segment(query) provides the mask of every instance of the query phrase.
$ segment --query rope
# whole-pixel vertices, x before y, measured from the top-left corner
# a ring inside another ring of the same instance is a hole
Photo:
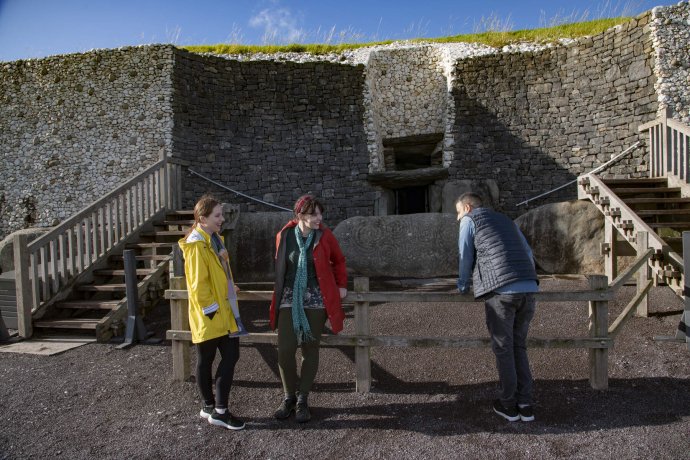
[[[631,151],[639,147],[640,141],[637,141],[631,146],[610,160],[600,166],[583,175],[593,174],[603,169],[613,163],[617,161],[622,157]],[[574,179],[556,188],[541,194],[529,199],[516,204],[516,207],[518,207],[529,202],[550,194],[572,184],[577,182],[578,179]]]
[[[250,196],[241,192],[232,189],[203,175],[195,171],[188,167],[189,172],[200,177],[205,180],[214,184],[222,188],[241,196],[253,201],[269,206],[286,211],[292,212],[292,210],[287,208],[276,205]]]

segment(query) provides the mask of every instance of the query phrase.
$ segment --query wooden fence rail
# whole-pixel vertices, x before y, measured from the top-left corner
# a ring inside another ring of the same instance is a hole
[[[86,271],[143,226],[147,222],[167,209],[173,209],[181,205],[179,182],[181,165],[164,157],[117,188],[64,221],[50,231],[28,244],[25,237],[16,237],[14,244],[19,333],[23,337],[31,337],[31,315],[35,314],[58,294],[75,281],[78,276]]]
[[[445,292],[369,292],[369,278],[357,277],[354,281],[354,292],[350,291],[344,301],[354,303],[354,335],[324,335],[321,342],[323,346],[355,346],[356,392],[369,392],[371,387],[371,371],[370,348],[376,346],[417,347],[483,348],[491,346],[489,337],[422,337],[373,335],[370,330],[369,311],[371,304],[395,302],[444,303],[477,302],[472,295]],[[653,253],[651,249],[642,253],[636,260],[617,280],[616,286],[608,286],[606,276],[594,275],[589,277],[590,289],[579,291],[553,291],[536,293],[537,302],[554,302],[587,301],[589,305],[589,335],[584,337],[552,337],[544,338],[532,337],[528,339],[528,346],[535,348],[584,348],[590,351],[590,385],[596,389],[606,389],[608,385],[608,349],[613,346],[613,339],[638,305],[646,295],[649,285],[638,294],[609,329],[608,322],[608,302],[614,298],[616,289],[622,284],[621,280],[628,279],[641,267],[646,270],[646,262]],[[166,338],[172,341],[173,367],[173,379],[183,381],[190,377],[190,359],[189,346],[191,339],[188,320],[188,298],[184,277],[177,276],[171,279],[170,288],[165,295],[171,305],[171,330],[167,331]],[[240,339],[244,342],[277,344],[277,333],[252,333]],[[257,300],[270,301],[272,291],[239,291],[238,300]]]

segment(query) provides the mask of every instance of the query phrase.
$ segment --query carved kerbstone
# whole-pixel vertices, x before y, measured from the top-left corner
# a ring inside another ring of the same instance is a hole
[[[446,276],[457,275],[458,253],[457,245],[458,227],[455,214],[425,213],[419,214],[365,217],[354,217],[341,222],[334,231],[347,260],[348,269],[365,276],[376,277],[400,277],[423,278]]]

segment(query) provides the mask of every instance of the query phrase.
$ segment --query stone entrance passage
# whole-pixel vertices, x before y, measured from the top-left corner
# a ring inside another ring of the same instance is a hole
[[[429,212],[429,186],[418,186],[416,187],[408,187],[395,190],[395,210],[394,214],[400,215]]]
[[[439,188],[438,181],[448,178],[448,172],[442,163],[442,156],[443,133],[427,134],[385,139],[381,142],[383,146],[385,171],[370,174],[368,180],[374,185],[378,185],[385,189],[381,192],[382,202],[380,215],[394,214],[398,215],[418,213],[435,212],[440,211],[440,203],[436,203],[433,197],[437,195],[432,192],[433,187]]]

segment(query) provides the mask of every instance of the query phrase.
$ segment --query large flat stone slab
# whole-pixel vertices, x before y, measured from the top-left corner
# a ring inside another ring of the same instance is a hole
[[[53,355],[91,343],[96,341],[95,337],[54,336],[42,337],[19,341],[14,341],[8,344],[0,344],[0,352],[5,353],[17,353],[41,355]]]
[[[458,270],[458,225],[455,214],[433,213],[361,217],[354,217],[341,222],[334,231],[346,258],[348,269],[360,275],[374,277],[429,278],[456,275]]]

